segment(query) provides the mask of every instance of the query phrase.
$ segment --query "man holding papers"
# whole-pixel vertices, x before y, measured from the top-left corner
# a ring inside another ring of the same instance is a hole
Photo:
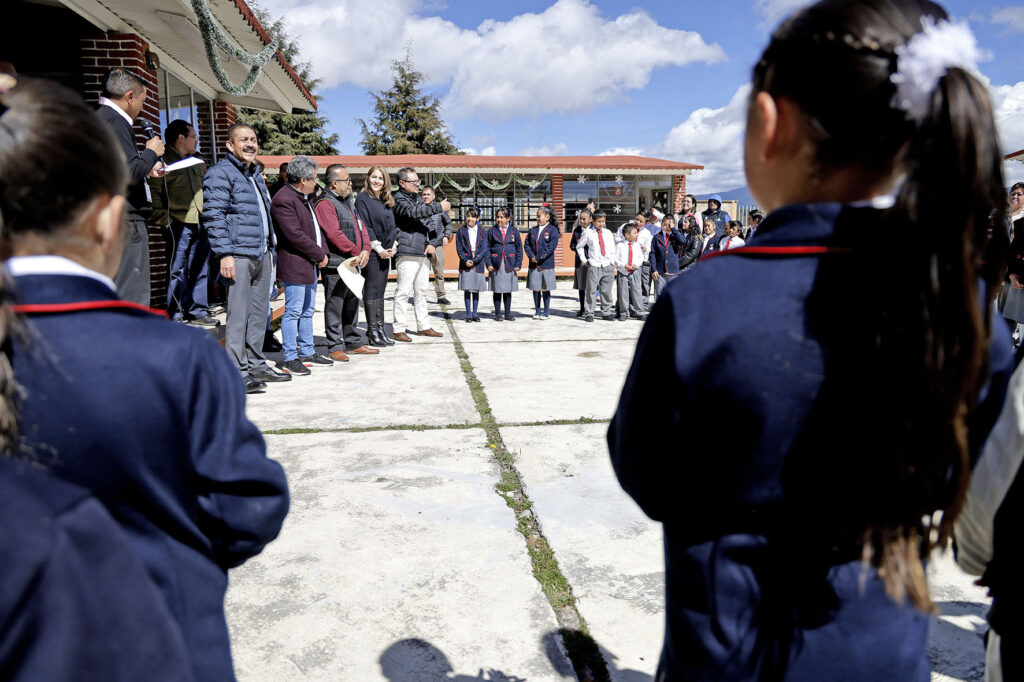
[[[201,158],[195,156],[198,140],[196,129],[184,120],[174,120],[165,128],[166,149],[164,155],[166,172],[163,178],[150,178],[153,198],[154,216],[157,222],[168,226],[173,242],[170,247],[173,251],[167,294],[167,311],[173,319],[205,326],[216,326],[220,323],[208,314],[208,278],[210,247],[205,231],[200,224],[203,205],[203,180],[206,167]]]

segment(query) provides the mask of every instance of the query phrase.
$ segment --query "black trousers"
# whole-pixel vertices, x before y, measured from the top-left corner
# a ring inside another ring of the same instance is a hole
[[[381,260],[375,253],[371,253],[367,265],[363,268],[362,273],[365,279],[364,294],[364,300],[372,300],[383,299],[386,286],[391,260]]]
[[[129,215],[125,223],[122,261],[114,279],[118,294],[122,299],[148,306],[151,298],[150,281],[149,238],[146,220],[139,216]]]
[[[365,341],[357,326],[358,321],[359,299],[353,291],[343,281],[337,269],[325,268],[320,271],[325,293],[325,306],[324,311],[326,336],[329,346],[329,351],[352,349],[365,345]]]

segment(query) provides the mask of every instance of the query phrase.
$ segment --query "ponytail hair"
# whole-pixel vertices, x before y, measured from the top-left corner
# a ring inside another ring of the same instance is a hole
[[[551,225],[558,229],[558,223],[557,218],[554,211],[550,206],[546,205],[541,205],[538,210],[543,211],[548,217],[548,221],[547,225]]]
[[[999,225],[1006,205],[995,123],[985,86],[961,68],[949,68],[930,95],[929,110],[921,122],[892,105],[896,89],[890,78],[897,71],[897,49],[922,30],[924,20],[947,20],[945,10],[929,0],[824,0],[791,16],[777,30],[754,71],[752,98],[760,91],[795,102],[806,118],[806,129],[816,147],[811,182],[838,169],[854,170],[873,180],[903,177],[893,205],[885,211],[847,208],[839,217],[835,238],[853,247],[851,254],[823,259],[806,309],[812,335],[821,340],[826,374],[813,414],[817,429],[831,436],[801,434],[786,462],[785,485],[799,509],[814,515],[801,529],[807,536],[786,546],[809,566],[823,546],[859,545],[863,559],[876,567],[888,594],[899,603],[907,599],[921,611],[932,611],[921,557],[947,541],[965,496],[971,452],[981,445],[970,428],[978,396],[988,376],[989,314],[999,268],[981,267],[991,213],[995,208]],[[876,248],[878,230],[901,236],[902,248]],[[830,412],[828,406],[856,404],[856,415]],[[1002,258],[1006,248],[991,250]]]

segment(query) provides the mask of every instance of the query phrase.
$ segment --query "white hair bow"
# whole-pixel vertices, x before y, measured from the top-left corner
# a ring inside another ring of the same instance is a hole
[[[922,21],[923,31],[913,36],[906,44],[895,48],[897,59],[897,70],[890,78],[897,88],[892,104],[905,112],[908,118],[919,123],[923,121],[928,111],[930,98],[941,78],[952,68],[959,68],[979,77],[977,63],[988,58],[987,54],[978,48],[975,38],[966,21],[955,23],[945,20],[937,22],[931,17],[924,17]]]

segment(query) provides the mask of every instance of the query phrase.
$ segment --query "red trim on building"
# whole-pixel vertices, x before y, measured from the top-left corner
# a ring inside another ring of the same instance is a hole
[[[634,170],[661,171],[669,175],[685,170],[704,170],[702,165],[635,156],[485,156],[409,154],[404,155],[354,156],[355,155],[321,156],[313,157],[321,168],[337,163],[356,168],[378,165],[396,169],[406,166],[426,169],[435,168],[464,168],[468,169],[489,168],[534,168],[558,170],[563,169],[596,169],[612,171]],[[290,160],[292,156],[260,156],[268,168],[277,168],[282,163]]]
[[[820,255],[828,253],[848,253],[853,249],[842,247],[810,246],[772,247],[742,246],[736,248],[720,251],[715,251],[701,257],[701,261],[709,260],[716,257],[729,255],[778,256],[782,257],[789,256],[801,256]]]
[[[265,44],[270,44],[272,38],[259,21],[248,6],[243,0],[233,0],[236,7],[245,19],[261,38]],[[278,62],[290,76],[316,111],[318,108],[318,104],[314,96],[312,95],[288,61],[285,59],[280,50],[276,50],[275,57]]]
[[[1024,148],[1022,150],[1009,154],[1004,157],[1005,160],[1019,160],[1024,161],[1024,158],[1018,159],[1018,157],[1024,157]]]

